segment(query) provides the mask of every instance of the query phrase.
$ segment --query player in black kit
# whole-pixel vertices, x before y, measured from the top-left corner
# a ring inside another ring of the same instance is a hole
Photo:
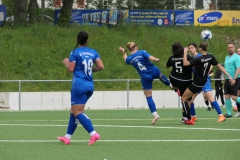
[[[215,57],[207,52],[208,44],[209,43],[203,42],[199,45],[199,52],[203,55],[201,56],[196,58],[189,61],[188,61],[187,57],[188,47],[184,48],[184,52],[183,63],[184,66],[195,66],[195,69],[194,76],[192,84],[189,85],[181,97],[182,105],[189,110],[188,99],[190,98],[196,93],[203,88],[207,80],[207,78],[211,65],[216,65],[220,71],[221,71],[230,78],[230,82],[233,80],[231,76],[228,73],[217,61]],[[192,125],[195,123],[191,120],[191,116],[189,112],[186,112],[188,120],[184,123],[191,125]],[[218,104],[215,100],[212,104],[213,106]],[[225,117],[223,116],[222,118],[224,119]]]
[[[169,76],[170,81],[172,85],[174,88],[179,90],[180,94],[181,97],[182,95],[186,89],[192,82],[192,66],[183,66],[183,63],[184,49],[180,42],[175,42],[172,46],[172,56],[170,57],[169,58],[165,66],[167,68],[172,67],[172,70]],[[191,111],[185,109],[183,105],[183,113],[182,111],[183,117],[186,117],[186,113],[190,112]],[[187,59],[189,62],[192,58],[193,59],[190,55],[187,55]],[[190,98],[189,100],[191,100]]]

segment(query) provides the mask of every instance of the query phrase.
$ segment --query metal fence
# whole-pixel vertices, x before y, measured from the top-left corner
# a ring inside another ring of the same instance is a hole
[[[240,1],[238,0],[74,0],[73,8],[92,9],[143,9],[162,10],[166,9],[167,10],[172,10],[191,9],[212,10],[240,10]],[[62,4],[63,0],[38,0],[39,5],[43,7],[43,8],[48,7],[52,7],[54,6],[58,8],[62,6]]]
[[[22,83],[37,82],[70,82],[73,80],[0,80],[0,83],[18,83],[18,87],[19,101],[19,110],[21,110],[21,99],[22,87]],[[94,80],[94,82],[126,82],[127,99],[127,108],[129,108],[129,92],[130,90],[129,85],[130,87],[130,82],[136,82],[136,81],[140,82],[140,79],[102,79],[98,80]]]
[[[19,103],[19,110],[21,110],[21,101],[22,85],[23,83],[36,82],[70,82],[73,80],[0,80],[0,83],[18,83],[18,87]],[[127,99],[127,108],[129,108],[129,102],[130,82],[140,82],[140,79],[101,79],[99,80],[94,80],[94,82],[126,82]],[[179,109],[181,105],[180,101],[180,97],[178,97],[178,107]],[[210,79],[214,81],[217,80],[223,80],[221,79]],[[155,79],[155,81],[160,81],[156,79]]]

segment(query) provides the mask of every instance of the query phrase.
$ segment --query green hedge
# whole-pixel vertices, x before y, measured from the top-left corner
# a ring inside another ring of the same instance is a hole
[[[67,72],[62,62],[64,58],[69,56],[70,51],[76,46],[76,37],[79,31],[83,30],[89,33],[89,47],[96,49],[100,54],[105,66],[104,70],[98,73],[94,73],[94,79],[140,79],[137,73],[131,66],[124,64],[121,53],[118,50],[119,45],[125,47],[127,42],[132,41],[136,42],[140,49],[145,49],[151,54],[159,58],[160,62],[156,65],[161,69],[162,73],[168,76],[170,70],[164,68],[166,62],[171,53],[171,46],[174,42],[179,41],[185,46],[192,42],[201,43],[200,34],[203,29],[210,29],[213,33],[213,39],[209,41],[209,52],[213,53],[217,58],[219,62],[223,62],[227,52],[227,44],[230,40],[239,46],[239,27],[195,27],[191,26],[187,27],[162,27],[138,25],[134,25],[111,27],[103,26],[73,25],[68,28],[62,28],[57,26],[44,24],[36,24],[25,27],[13,27],[5,26],[0,29],[0,80],[66,80],[71,79],[71,74]],[[70,82],[44,83],[39,82],[37,83],[24,83],[22,87],[22,91],[69,91],[71,84]],[[96,90],[126,90],[126,82],[98,82],[94,85]],[[18,83],[0,83],[0,91],[18,91]],[[138,82],[130,82],[130,88],[136,90],[141,90],[141,84]],[[160,82],[154,82],[154,89],[166,89],[166,87]]]

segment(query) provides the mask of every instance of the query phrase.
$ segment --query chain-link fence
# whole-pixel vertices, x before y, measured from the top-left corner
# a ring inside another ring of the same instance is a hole
[[[190,9],[211,10],[240,10],[240,1],[238,0],[74,0],[73,8],[92,9],[142,9],[163,10],[182,10]],[[44,5],[46,6],[50,6],[61,7],[62,3],[65,0],[38,0],[39,4],[44,1],[49,5]]]

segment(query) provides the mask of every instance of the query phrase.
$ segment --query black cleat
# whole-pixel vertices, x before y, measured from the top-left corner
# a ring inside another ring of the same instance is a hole
[[[231,115],[225,114],[224,117],[227,118],[231,118],[233,116]]]
[[[206,111],[211,111],[211,108],[209,106]]]

